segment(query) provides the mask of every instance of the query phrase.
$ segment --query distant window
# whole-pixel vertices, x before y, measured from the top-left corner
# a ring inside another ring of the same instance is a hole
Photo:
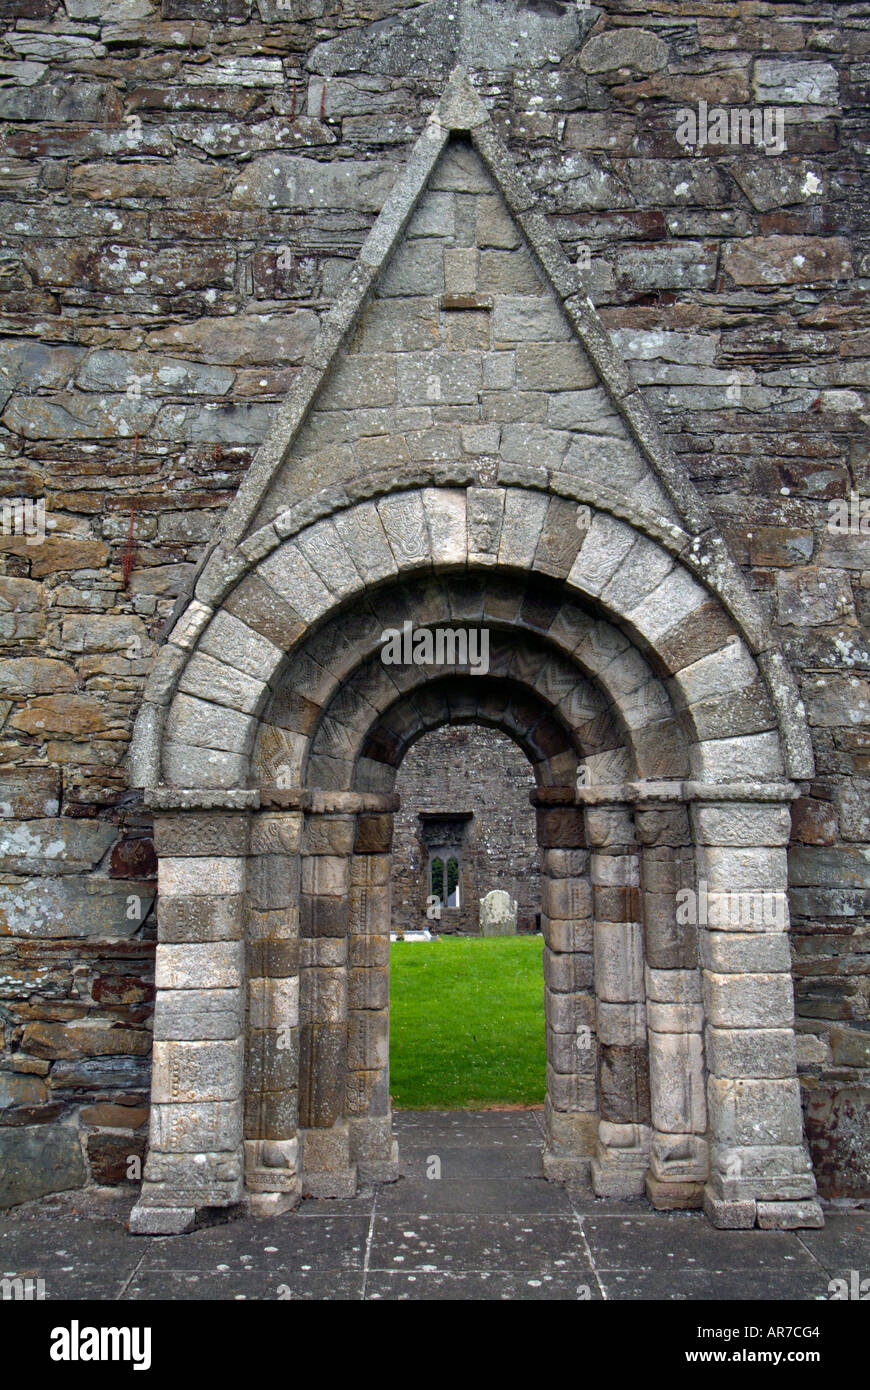
[[[439,857],[434,857],[430,863],[430,894],[436,896],[442,904],[444,900],[444,865],[443,860]]]
[[[444,907],[457,909],[460,905],[460,890],[459,886],[460,870],[460,856],[451,850],[442,850],[429,860],[429,893],[437,898]]]
[[[450,857],[447,862],[447,890],[446,907],[451,908],[459,908],[460,904],[459,877],[459,861],[457,857]]]

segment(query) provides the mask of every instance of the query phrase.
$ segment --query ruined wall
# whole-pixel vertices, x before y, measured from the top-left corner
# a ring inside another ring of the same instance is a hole
[[[126,789],[122,759],[156,637],[246,466],[459,52],[568,253],[588,265],[591,293],[669,437],[728,537],[800,679],[815,744],[818,776],[795,806],[792,869],[793,950],[808,1122],[823,1195],[867,1193],[870,1082],[867,943],[868,755],[867,534],[830,530],[831,503],[867,489],[866,398],[870,329],[861,298],[870,261],[865,162],[870,5],[621,0],[585,10],[566,4],[280,0],[7,0],[0,63],[0,313],[0,486],[3,498],[42,501],[46,513],[3,512],[0,589],[0,1201],[134,1172],[147,1094],[153,869],[147,821]],[[704,103],[782,110],[786,150],[774,156],[741,144],[689,149],[676,138],[682,112]]]
[[[473,932],[479,931],[479,899],[493,888],[505,888],[518,903],[518,930],[534,930],[541,907],[540,866],[534,813],[528,796],[535,786],[529,763],[517,746],[503,733],[478,726],[449,727],[424,736],[408,753],[398,773],[396,788],[402,803],[395,819],[393,846],[393,928]],[[433,811],[474,812],[463,828],[460,909],[443,910],[440,924],[426,921],[427,871],[428,857],[419,812]]]

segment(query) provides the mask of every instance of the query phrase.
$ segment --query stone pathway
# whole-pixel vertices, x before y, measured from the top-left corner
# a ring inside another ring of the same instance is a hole
[[[293,1213],[272,1220],[244,1220],[210,1226],[180,1238],[132,1238],[123,1226],[133,1201],[131,1193],[67,1194],[0,1215],[0,1272],[43,1278],[48,1299],[102,1300],[455,1299],[644,1299],[827,1299],[829,1279],[857,1270],[862,1278],[870,1276],[870,1212],[826,1212],[826,1229],[795,1233],[715,1231],[699,1213],[656,1214],[645,1201],[603,1202],[546,1182],[540,1175],[541,1112],[401,1112],[397,1117],[403,1176],[397,1183],[341,1201],[306,1201]]]

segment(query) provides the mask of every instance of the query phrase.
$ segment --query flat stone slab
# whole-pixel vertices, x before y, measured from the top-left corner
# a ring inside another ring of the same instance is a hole
[[[400,1112],[395,1116],[401,1163],[401,1179],[385,1187],[364,1187],[354,1197],[303,1200],[296,1210],[274,1217],[231,1220],[173,1237],[130,1234],[127,1224],[138,1192],[134,1188],[65,1193],[0,1213],[0,1247],[4,1272],[44,1279],[47,1300],[127,1301],[174,1300],[495,1300],[828,1300],[831,1280],[851,1270],[870,1270],[870,1220],[867,1212],[827,1209],[822,1231],[716,1231],[700,1212],[656,1213],[644,1197],[626,1201],[597,1200],[589,1192],[546,1182],[541,1173],[542,1111]],[[426,1177],[426,1164],[438,1157],[441,1177]]]

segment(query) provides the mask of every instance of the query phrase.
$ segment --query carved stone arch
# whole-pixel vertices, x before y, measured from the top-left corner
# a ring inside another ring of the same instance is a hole
[[[747,629],[709,585],[698,557],[678,554],[610,514],[581,505],[590,518],[589,530],[575,537],[556,565],[548,552],[550,504],[571,507],[567,500],[517,488],[488,489],[497,498],[499,522],[492,532],[492,553],[477,553],[464,490],[427,488],[342,508],[333,519],[304,528],[282,543],[273,535],[266,557],[253,560],[239,553],[212,606],[194,598],[167,636],[150,678],[134,735],[130,769],[137,785],[186,784],[183,760],[177,773],[166,757],[181,694],[190,700],[194,688],[211,689],[218,674],[212,663],[236,654],[249,681],[245,692],[218,702],[240,710],[251,724],[240,738],[226,734],[215,750],[247,756],[256,714],[296,644],[319,627],[332,607],[378,589],[401,574],[404,580],[456,564],[514,572],[524,560],[526,571],[563,583],[570,597],[606,615],[652,664],[655,673],[666,678],[688,726],[696,729],[695,775],[717,778],[715,750],[703,750],[705,721],[697,722],[695,710],[707,715],[743,689],[752,693],[751,713],[731,716],[730,725],[743,742],[720,758],[726,779],[742,764],[776,776],[801,765],[806,729],[802,708],[783,672],[783,658],[768,646],[760,650],[753,629]],[[432,521],[420,552],[409,560],[403,548],[403,516],[418,509]],[[214,786],[237,784],[240,765],[218,755],[210,760]],[[604,627],[585,641],[588,649],[605,642]],[[211,747],[207,739],[196,739],[194,746]],[[356,548],[356,563],[346,545]]]
[[[554,774],[539,789],[539,819],[551,859],[552,954],[573,958],[549,980],[571,1032],[578,1027],[579,976],[593,957],[590,1021],[605,1059],[593,1095],[576,1068],[551,1077],[549,1170],[555,1177],[589,1164],[599,1193],[647,1190],[659,1205],[704,1203],[720,1225],[817,1223],[813,1181],[803,1139],[794,1058],[793,1010],[784,913],[774,927],[741,921],[732,892],[762,893],[784,907],[788,801],[813,765],[802,705],[760,610],[684,471],[670,454],[584,290],[463,74],[456,72],[405,167],[163,640],[137,721],[130,773],[155,810],[160,896],[151,1147],[134,1229],[183,1230],[201,1209],[249,1200],[261,1211],[292,1203],[301,1190],[350,1188],[356,1172],[387,1176],[392,1162],[388,1112],[363,1111],[378,1068],[349,1065],[366,1047],[377,990],[356,1010],[342,953],[382,911],[388,888],[390,791],[312,785],[310,753],[320,728],[345,738],[361,766],[348,708],[368,701],[380,622],[409,605],[419,622],[443,621],[445,594],[451,620],[536,636],[554,683],[569,664],[577,684],[548,709],[570,725],[587,681],[597,692],[593,718],[618,731],[626,760],[610,780],[567,786]],[[421,348],[408,306],[392,311],[411,261],[429,277]],[[718,918],[678,932],[674,894],[703,885]],[[438,196],[459,186],[476,209],[474,226],[437,231]],[[444,316],[486,314],[487,349],[428,345],[430,319],[465,343],[479,330]],[[426,393],[475,413],[477,435],[446,431]],[[504,396],[517,392],[545,413],[514,428]],[[650,1114],[641,1119],[642,1050],[652,1056]],[[262,753],[268,727],[286,759],[266,776]],[[293,725],[268,722],[281,696],[295,701]],[[500,422],[493,454],[481,452],[490,408]],[[464,268],[474,268],[475,291],[459,292]],[[352,1138],[350,1119],[379,1120]],[[300,991],[310,1030],[300,1037]]]

